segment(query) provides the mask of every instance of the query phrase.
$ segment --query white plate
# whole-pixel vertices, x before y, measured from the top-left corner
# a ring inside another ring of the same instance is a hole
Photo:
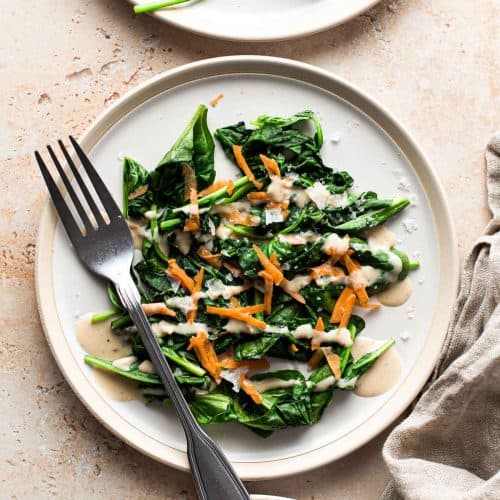
[[[124,152],[152,168],[173,143],[199,104],[206,103],[221,91],[225,96],[218,106],[209,111],[210,130],[244,119],[250,120],[263,113],[287,116],[305,109],[315,110],[324,127],[325,139],[323,153],[326,163],[352,172],[359,190],[373,189],[383,197],[401,196],[409,183],[411,194],[416,195],[416,204],[390,224],[401,240],[399,246],[411,254],[418,250],[422,266],[413,276],[415,290],[408,304],[398,308],[385,308],[368,319],[365,334],[378,338],[394,337],[405,364],[403,378],[393,390],[377,398],[359,398],[352,394],[335,393],[333,403],[326,411],[321,421],[310,428],[295,428],[277,432],[265,441],[236,423],[214,426],[207,429],[220,443],[243,479],[264,479],[300,472],[336,459],[359,447],[385,428],[409,405],[431,372],[441,347],[455,295],[457,279],[457,249],[449,211],[436,178],[421,152],[410,137],[390,115],[358,89],[326,72],[304,64],[282,59],[251,56],[236,56],[193,63],[160,75],[134,90],[105,112],[88,130],[81,142],[115,197],[121,199],[121,167],[118,157]],[[104,286],[84,270],[73,253],[51,205],[47,205],[42,217],[36,263],[36,283],[40,310],[46,334],[58,364],[75,391],[94,415],[123,440],[152,457],[178,468],[187,468],[183,434],[172,410],[148,407],[137,401],[124,403],[111,401],[101,394],[94,382],[92,370],[83,363],[83,351],[75,337],[75,319],[78,314],[105,309],[108,305]],[[235,169],[217,147],[216,160],[219,175],[223,177]],[[403,228],[403,222],[414,222],[419,228],[410,233]],[[398,336],[406,331],[411,337],[404,343]],[[336,144],[328,139],[334,136],[340,139]]]
[[[381,0],[193,0],[193,2],[154,12],[154,16],[166,22],[199,34],[224,39],[247,41],[268,41],[299,37],[318,32],[343,23],[367,10]],[[147,4],[152,0],[128,0],[135,4]]]

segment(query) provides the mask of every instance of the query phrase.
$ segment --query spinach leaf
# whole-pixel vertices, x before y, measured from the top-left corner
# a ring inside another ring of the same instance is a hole
[[[142,217],[146,211],[150,210],[153,200],[153,195],[148,186],[150,181],[149,172],[136,161],[129,157],[125,157],[123,167],[123,213],[125,218],[132,217]],[[134,194],[139,188],[143,188],[147,190],[139,196],[134,196]],[[130,199],[133,195],[134,197]]]
[[[212,393],[196,396],[195,400],[190,403],[190,407],[195,417],[200,424],[210,424],[228,422],[236,419],[236,413],[234,409],[233,399],[229,396],[218,392],[212,392]]]
[[[187,127],[169,151],[160,162],[154,171],[150,174],[151,186],[155,195],[155,201],[161,206],[178,205],[183,202],[184,184],[183,165],[189,165],[194,171],[196,176],[198,189],[203,189],[212,183],[215,177],[214,156],[214,143],[207,124],[207,106],[200,105]]]

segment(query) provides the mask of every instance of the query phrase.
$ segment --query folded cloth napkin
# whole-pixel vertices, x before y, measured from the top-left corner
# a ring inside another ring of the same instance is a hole
[[[392,477],[382,496],[383,500],[410,499],[423,500],[500,499],[500,221],[500,132],[488,144],[486,154],[488,201],[493,217],[487,226],[485,233],[476,243],[465,262],[459,293],[440,358],[430,383],[423,392],[408,418],[394,429],[384,445],[383,455]]]

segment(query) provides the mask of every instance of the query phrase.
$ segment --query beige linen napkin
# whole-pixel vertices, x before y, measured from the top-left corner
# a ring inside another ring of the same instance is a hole
[[[459,293],[441,356],[430,384],[414,407],[409,417],[393,430],[385,444],[382,454],[393,478],[381,497],[385,500],[405,499],[418,500],[500,499],[500,234],[500,132],[490,142],[486,151],[488,202],[493,216],[484,234],[476,243],[464,266]]]

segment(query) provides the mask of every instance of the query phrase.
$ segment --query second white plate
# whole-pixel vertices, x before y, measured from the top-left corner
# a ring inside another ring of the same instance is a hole
[[[157,11],[153,15],[159,19],[176,26],[199,34],[218,38],[245,41],[268,41],[299,37],[314,33],[341,24],[367,10],[381,0],[193,0],[192,2]],[[152,0],[128,0],[137,5],[150,3]]]

